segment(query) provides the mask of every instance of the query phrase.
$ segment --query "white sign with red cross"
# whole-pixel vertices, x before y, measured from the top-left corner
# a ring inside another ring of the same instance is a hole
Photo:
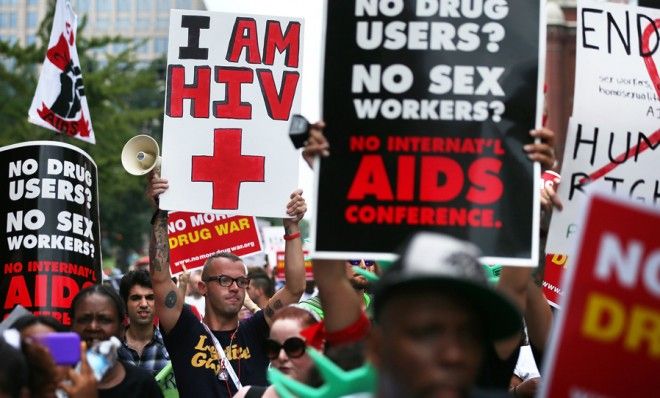
[[[169,180],[170,189],[161,196],[160,205],[162,209],[198,212],[251,215],[270,217],[286,217],[285,209],[290,195],[298,185],[298,155],[288,136],[289,122],[292,115],[299,113],[300,105],[303,24],[301,20],[292,18],[180,10],[171,10],[163,137],[162,176]]]

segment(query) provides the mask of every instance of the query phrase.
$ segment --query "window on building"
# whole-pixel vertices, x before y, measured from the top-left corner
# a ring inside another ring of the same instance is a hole
[[[17,14],[14,12],[0,12],[0,28],[15,28],[17,23]]]
[[[138,31],[142,31],[142,32],[150,30],[150,19],[146,17],[138,17],[137,19],[136,26],[136,30]]]
[[[37,27],[38,21],[37,12],[31,11],[27,13],[27,24],[26,24],[28,29],[32,29]]]
[[[85,13],[89,12],[90,4],[90,0],[77,0],[74,10],[78,13]]]
[[[121,15],[117,17],[116,22],[116,27],[118,31],[124,32],[131,29],[132,25],[131,24],[131,20],[130,16],[126,15]]]
[[[16,26],[16,13],[14,12],[0,12],[0,28],[15,28]]]
[[[141,0],[137,2],[138,7],[138,11],[145,13],[146,12],[152,12],[154,3],[153,4],[153,0]]]
[[[167,15],[162,15],[157,17],[156,22],[156,27],[158,30],[167,29],[169,26],[169,15],[165,14]]]
[[[154,52],[158,54],[165,54],[167,51],[168,39],[164,37],[158,37],[154,39]]]
[[[192,4],[191,0],[177,0],[176,3],[176,7],[180,9],[191,9],[192,5]]]
[[[97,13],[96,20],[96,24],[95,28],[101,30],[108,30],[112,27],[111,22],[109,15],[98,15]]]
[[[157,0],[157,10],[160,11],[168,11],[171,7],[171,1],[169,0]]]
[[[97,0],[96,3],[96,11],[99,12],[108,12],[112,11],[112,2],[107,0]]]
[[[27,45],[31,45],[36,43],[36,35],[32,34],[28,35],[27,35],[26,39],[26,43]]]
[[[117,0],[117,10],[120,12],[130,12],[132,9],[132,4],[131,0]]]

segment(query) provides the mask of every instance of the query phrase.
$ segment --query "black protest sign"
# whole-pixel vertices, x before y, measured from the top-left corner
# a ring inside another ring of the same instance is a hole
[[[3,205],[0,225],[3,235],[0,241],[0,253],[2,265],[2,278],[0,284],[3,317],[19,304],[36,314],[51,315],[66,325],[71,323],[68,313],[72,300],[80,289],[92,284],[101,282],[101,261],[97,190],[97,171],[95,163],[85,152],[69,144],[42,141],[24,143],[0,148],[0,195]]]
[[[539,83],[540,1],[520,0],[483,0],[461,1],[420,0],[356,0],[336,2],[328,6],[323,101],[323,115],[333,155],[321,160],[314,250],[319,257],[349,257],[360,253],[385,258],[411,233],[418,230],[434,230],[476,243],[488,259],[528,265],[535,256],[534,222],[533,165],[524,154],[523,145],[531,143],[529,133],[539,118],[536,102],[540,94]]]

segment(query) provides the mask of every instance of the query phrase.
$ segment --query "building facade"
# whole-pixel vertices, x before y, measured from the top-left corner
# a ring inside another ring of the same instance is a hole
[[[202,10],[206,9],[203,0],[70,0],[80,22],[86,16],[86,25],[81,34],[87,37],[110,36],[122,36],[143,41],[138,49],[137,58],[143,62],[162,56],[167,50],[170,9],[187,9]],[[37,41],[36,34],[40,23],[47,11],[49,0],[0,0],[0,40],[28,45]],[[125,49],[125,44],[115,44],[99,51],[117,53]]]

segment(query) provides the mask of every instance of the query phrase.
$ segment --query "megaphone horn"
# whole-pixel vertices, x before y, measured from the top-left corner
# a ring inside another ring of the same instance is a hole
[[[160,166],[161,160],[158,143],[150,136],[146,135],[137,135],[129,140],[124,146],[121,155],[122,165],[127,172],[133,175],[143,175],[148,173],[153,169]]]

